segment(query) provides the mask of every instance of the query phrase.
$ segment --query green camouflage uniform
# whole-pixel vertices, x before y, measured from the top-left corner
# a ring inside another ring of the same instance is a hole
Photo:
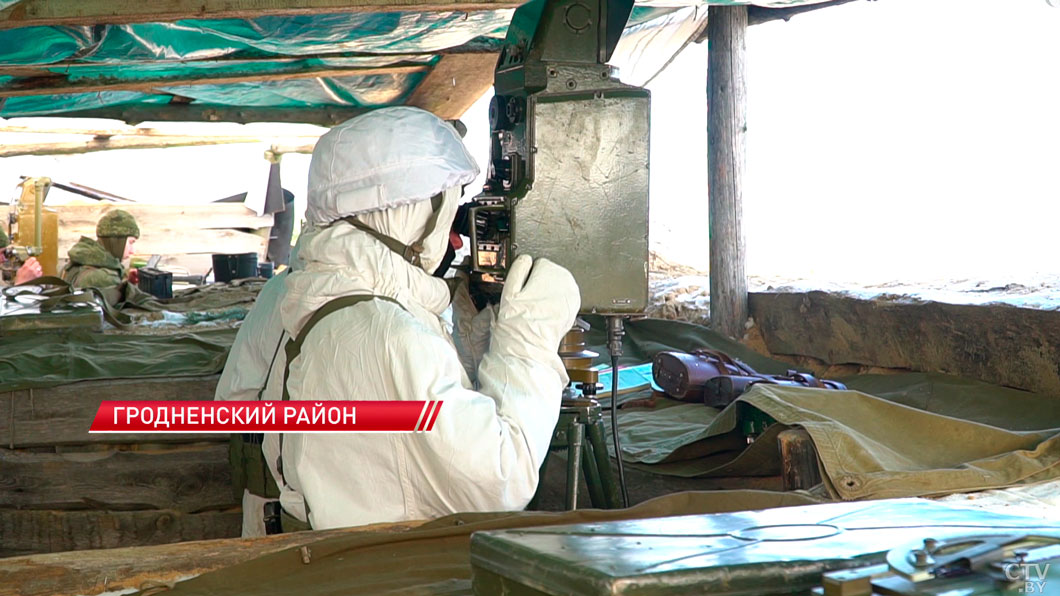
[[[62,273],[61,277],[75,287],[95,287],[102,288],[120,284],[124,277],[124,272],[120,261],[112,255],[98,242],[94,239],[83,236],[70,250],[68,254],[68,262]]]
[[[75,287],[96,287],[101,288],[120,284],[125,276],[121,261],[121,246],[125,245],[122,241],[112,248],[119,254],[113,254],[99,241],[84,236],[68,252],[68,262],[61,277]],[[130,237],[139,238],[140,231],[132,215],[125,211],[116,209],[108,212],[97,223],[96,236],[108,243],[110,238],[126,239]]]

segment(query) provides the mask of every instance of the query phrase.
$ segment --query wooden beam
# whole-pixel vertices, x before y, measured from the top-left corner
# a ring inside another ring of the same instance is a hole
[[[56,552],[164,544],[187,541],[237,537],[241,533],[242,513],[239,509],[191,514],[165,510],[115,512],[111,511],[64,511],[0,509],[0,557]],[[0,582],[0,593],[11,584]]]
[[[55,387],[0,393],[0,444],[9,448],[107,443],[134,443],[143,441],[143,434],[89,434],[88,430],[102,400],[208,401],[213,399],[218,375],[161,379],[124,379],[101,381],[84,381]],[[227,436],[215,434],[160,434],[152,436],[152,442],[227,441]]]
[[[71,204],[59,206],[59,225],[61,229],[74,229],[94,227],[100,218],[107,212],[114,209],[120,209],[132,214],[144,231],[182,227],[201,229],[253,229],[270,228],[273,224],[273,215],[259,216],[252,210],[241,203],[214,203],[199,204],[156,204],[144,203],[126,204],[100,203],[75,205]],[[200,391],[209,392],[214,389],[208,384],[201,386]]]
[[[48,113],[47,118],[98,118],[119,120],[133,125],[145,122],[213,122],[248,123],[261,122],[314,124],[324,126],[333,126],[371,110],[366,108],[333,107],[321,108],[268,108],[180,105],[166,105],[135,107],[116,106],[67,112]]]
[[[139,589],[147,584],[160,585],[242,563],[268,554],[334,537],[370,532],[400,533],[418,526],[425,522],[388,523],[321,531],[288,533],[256,538],[234,538],[188,542],[165,545],[47,554],[0,559],[0,586],[18,586],[20,596],[59,596]]]
[[[745,240],[742,218],[742,185],[745,167],[746,121],[745,38],[747,26],[747,6],[710,6],[708,16],[709,57],[707,91],[708,101],[708,158],[710,297],[711,328],[725,336],[740,339],[744,334],[748,314],[747,283],[745,271]]]
[[[249,19],[264,16],[282,16],[367,12],[418,11],[422,12],[445,11],[465,12],[517,8],[522,2],[518,0],[155,0],[148,2],[137,0],[24,0],[0,12],[0,29],[48,25],[78,25],[121,24],[151,22],[171,22],[183,19]]]
[[[277,155],[281,155],[290,153],[307,154],[312,154],[315,147],[315,142],[311,143],[303,143],[299,144],[287,143],[276,144],[272,145],[270,151]]]
[[[232,144],[265,143],[274,140],[261,138],[241,136],[135,136],[103,137],[81,142],[47,142],[0,145],[0,157],[85,154],[92,152],[127,149],[145,149]],[[280,140],[279,146],[299,149],[308,145],[310,154],[315,143],[302,140]]]
[[[809,490],[822,482],[819,461],[815,446],[810,435],[804,428],[791,428],[780,432],[777,436],[778,445],[781,456],[782,475],[784,484],[784,490]]]
[[[259,134],[225,134],[223,130],[232,131],[246,130],[243,126],[224,127],[224,125],[200,127],[198,133],[174,132],[151,128],[126,126],[96,127],[91,128],[54,126],[50,124],[44,125],[29,126],[14,124],[0,124],[0,133],[44,135],[78,135],[107,138],[114,137],[187,137],[203,138],[224,137],[240,137],[258,141],[279,140],[286,142],[315,142],[319,137],[315,134],[275,135],[264,137]]]
[[[239,507],[239,502],[233,495],[227,444],[209,444],[152,451],[95,451],[75,453],[38,453],[16,450],[0,449],[0,468],[4,468],[6,480],[0,483],[0,508],[69,510],[85,508],[115,510],[168,509],[190,513]]]
[[[324,78],[335,78],[418,73],[430,70],[430,66],[422,64],[364,68],[360,67],[343,68],[319,67],[289,72],[266,72],[216,76],[177,77],[129,80],[99,79],[95,80],[85,79],[70,81],[67,77],[54,75],[16,79],[7,85],[0,86],[0,97],[7,97],[86,93],[106,91],[135,91],[149,93],[165,93],[158,90],[164,87],[233,84],[238,83],[279,81]]]
[[[183,226],[190,225],[179,220],[170,222],[167,226],[152,229],[142,225],[143,234],[136,244],[137,255],[166,255],[227,253],[231,254],[254,252],[263,258],[268,242],[267,234],[250,233],[232,229],[188,229]],[[61,231],[59,241],[60,255],[64,257],[82,235],[94,236],[95,224],[87,228],[67,229]]]
[[[405,104],[433,112],[441,118],[449,120],[460,118],[493,84],[494,71],[497,60],[497,54],[464,54],[443,56],[431,71],[420,83],[412,93]]]
[[[471,43],[417,54],[394,54],[374,52],[344,52],[290,56],[276,56],[249,58],[239,54],[191,60],[163,59],[152,59],[138,60],[122,59],[105,62],[107,68],[158,66],[170,66],[182,63],[193,64],[200,67],[205,66],[231,67],[235,65],[257,67],[264,65],[278,65],[295,64],[312,61],[329,61],[364,58],[375,60],[386,59],[392,64],[406,62],[415,63],[434,55],[440,55],[474,53],[495,53],[496,50],[483,43]],[[44,76],[73,73],[80,69],[98,69],[102,64],[74,59],[69,59],[53,63],[30,65],[0,65],[0,75],[23,77]]]
[[[748,6],[748,25],[756,25],[777,20],[789,21],[793,16],[801,14],[845,4],[857,0],[831,0],[826,1],[789,7],[781,7],[775,8],[756,6]]]
[[[0,146],[0,158],[20,156],[69,155],[111,150],[130,149],[148,149],[229,144],[262,143],[266,140],[247,137],[198,137],[178,136],[170,137],[154,136],[156,137],[106,138],[95,139],[84,142],[52,142],[17,144],[7,144]],[[285,147],[302,147],[304,143],[288,143]]]

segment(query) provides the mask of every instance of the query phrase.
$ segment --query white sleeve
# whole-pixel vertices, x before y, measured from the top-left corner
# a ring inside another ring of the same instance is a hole
[[[537,489],[539,469],[546,455],[558,417],[563,381],[551,364],[494,352],[484,354],[478,372],[479,392],[461,386],[461,363],[454,349],[443,339],[411,326],[392,336],[388,345],[390,374],[396,378],[407,377],[410,383],[406,399],[439,400],[443,402],[432,430],[409,443],[424,468],[425,476],[447,507],[457,511],[519,510],[525,507]]]
[[[283,330],[279,320],[279,305],[283,292],[283,275],[269,280],[261,290],[257,299],[240,325],[215,391],[215,400],[257,400],[259,391],[264,384]]]

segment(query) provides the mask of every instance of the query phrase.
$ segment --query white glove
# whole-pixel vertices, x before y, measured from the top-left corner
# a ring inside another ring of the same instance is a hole
[[[478,311],[470,295],[466,276],[458,286],[453,298],[453,338],[460,362],[473,383],[477,383],[477,370],[483,356],[489,348],[491,328],[496,318],[497,305],[487,305],[482,311]]]
[[[565,386],[569,379],[558,355],[559,342],[571,328],[580,307],[580,292],[571,272],[543,257],[533,261],[529,255],[520,255],[510,267],[505,282],[490,343],[490,352],[526,358],[549,365],[559,374]]]

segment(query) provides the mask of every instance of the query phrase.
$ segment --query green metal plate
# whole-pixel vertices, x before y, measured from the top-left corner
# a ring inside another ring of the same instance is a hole
[[[624,89],[578,100],[559,98],[532,102],[536,126],[533,135],[533,186],[515,206],[512,227],[513,252],[551,259],[570,270],[580,286],[582,313],[623,314],[643,312],[647,307],[648,209],[649,96],[645,91]]]
[[[883,563],[888,550],[929,537],[941,539],[972,534],[1004,534],[1018,532],[1060,536],[1060,525],[1043,520],[996,514],[913,499],[843,503],[736,513],[548,527],[475,533],[472,538],[471,557],[476,594],[621,595],[717,594],[738,595],[806,594],[820,583],[823,572]]]

